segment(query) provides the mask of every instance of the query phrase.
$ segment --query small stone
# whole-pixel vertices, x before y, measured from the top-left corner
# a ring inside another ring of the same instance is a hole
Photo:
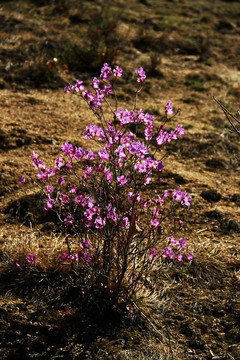
[[[237,222],[238,221],[233,220],[235,219],[230,219],[227,224],[226,230],[230,232],[239,233],[240,231],[240,227]]]

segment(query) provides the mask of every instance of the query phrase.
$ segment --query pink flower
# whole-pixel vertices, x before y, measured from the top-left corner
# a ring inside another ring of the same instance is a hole
[[[109,158],[109,154],[105,151],[107,150],[103,150],[101,148],[98,152],[98,154],[101,160],[103,160],[107,161]]]
[[[187,260],[190,260],[188,261],[193,260],[194,257],[192,257],[194,256],[188,253],[187,254]]]
[[[180,252],[177,256],[177,260],[180,262],[181,262],[183,257],[181,253]]]
[[[123,176],[125,175],[120,175],[122,176],[118,176],[117,179],[120,184],[120,185],[124,187],[128,180]]]
[[[151,181],[152,180],[151,177],[145,177],[144,180],[144,185],[148,185]]]
[[[112,182],[112,176],[109,170],[110,169],[104,169],[104,173],[106,181],[110,183]]]
[[[159,225],[159,221],[156,219],[152,220],[151,221],[151,225],[154,227],[158,227]]]
[[[124,71],[120,68],[118,67],[120,66],[116,66],[116,67],[113,71],[114,76],[117,77],[121,77],[122,75],[122,71]]]

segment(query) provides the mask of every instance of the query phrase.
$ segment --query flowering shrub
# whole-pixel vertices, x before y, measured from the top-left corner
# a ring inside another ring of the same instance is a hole
[[[161,188],[161,172],[164,167],[161,160],[156,160],[152,154],[152,148],[177,139],[184,134],[184,129],[179,125],[169,133],[165,126],[173,112],[171,102],[167,102],[162,125],[156,129],[153,116],[137,108],[137,100],[131,110],[119,108],[115,88],[116,80],[122,76],[122,70],[118,66],[112,69],[106,62],[101,70],[100,78],[92,79],[92,91],[86,88],[79,79],[75,84],[66,86],[65,91],[70,94],[75,94],[85,101],[98,120],[98,125],[90,123],[82,133],[87,143],[94,140],[100,148],[95,152],[78,147],[66,142],[61,147],[61,155],[54,160],[54,165],[48,169],[35,151],[31,157],[33,165],[37,171],[37,177],[45,196],[44,211],[55,211],[64,229],[67,245],[67,252],[60,254],[58,261],[71,264],[73,269],[81,276],[86,287],[91,283],[101,292],[104,298],[117,306],[121,303],[127,304],[137,299],[138,293],[143,290],[145,278],[149,276],[149,271],[158,257],[176,261],[191,260],[193,255],[186,253],[187,245],[185,239],[176,237],[183,224],[182,217],[183,210],[190,205],[190,198],[185,190],[177,189],[172,192]],[[146,77],[144,70],[140,68],[136,70],[137,78],[136,100]],[[159,193],[153,197],[149,194],[148,185],[154,181]],[[72,252],[72,242],[78,242],[79,250],[76,254]],[[106,118],[104,104],[111,110],[111,119]],[[36,259],[33,254],[29,254],[26,261],[35,263]],[[137,139],[136,128],[140,129],[144,141]],[[22,176],[18,182],[24,183]]]

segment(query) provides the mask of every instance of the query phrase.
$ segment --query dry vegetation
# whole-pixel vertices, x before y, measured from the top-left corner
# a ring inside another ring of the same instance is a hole
[[[240,151],[239,137],[234,132],[213,98],[217,98],[235,115],[239,105],[240,85],[239,48],[240,6],[238,1],[203,0],[161,1],[161,7],[158,0],[129,0],[127,8],[125,1],[38,1],[23,0],[19,1],[2,1],[0,8],[0,100],[1,107],[0,148],[0,233],[1,255],[1,359],[105,359],[112,360],[155,359],[238,360],[240,356],[240,305],[239,301],[240,287],[239,213],[240,197],[239,159]],[[184,235],[195,257],[191,264],[181,264],[159,261],[149,280],[155,285],[155,294],[144,303],[142,316],[130,313],[109,314],[108,309],[98,310],[92,300],[82,294],[80,284],[65,266],[60,266],[56,260],[65,245],[64,240],[58,232],[55,219],[47,216],[42,209],[42,204],[36,188],[29,180],[23,188],[15,180],[24,172],[31,176],[32,169],[29,157],[34,149],[50,164],[59,153],[59,146],[66,140],[87,147],[80,134],[91,119],[86,107],[76,98],[63,93],[65,82],[80,78],[87,82],[98,73],[104,61],[120,65],[125,70],[127,82],[120,84],[120,97],[123,104],[133,101],[132,73],[136,67],[143,66],[149,76],[139,98],[139,105],[158,119],[166,101],[171,100],[179,112],[177,120],[186,130],[186,135],[173,144],[169,144],[162,186],[170,188],[180,187],[187,190],[193,198],[192,205],[185,217]],[[26,253],[33,251],[39,255],[39,266],[24,267]],[[16,268],[12,267],[15,260],[21,265]]]

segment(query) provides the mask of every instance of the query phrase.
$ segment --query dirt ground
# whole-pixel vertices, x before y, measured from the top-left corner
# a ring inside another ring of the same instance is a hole
[[[240,360],[240,249],[239,245],[240,233],[240,141],[213,98],[217,98],[235,115],[240,105],[240,54],[239,37],[240,23],[240,5],[238,1],[203,0],[199,1],[187,0],[171,1],[143,0],[115,1],[36,1],[1,1],[0,12],[0,210],[1,271],[2,277],[0,302],[1,359],[157,359]],[[174,121],[186,129],[185,135],[176,142],[167,145],[168,153],[163,174],[163,187],[187,189],[193,200],[185,218],[184,235],[194,256],[192,265],[160,262],[154,276],[157,289],[155,296],[146,303],[146,314],[150,313],[155,325],[147,326],[132,319],[114,317],[110,320],[96,317],[96,313],[86,317],[83,307],[77,305],[77,298],[70,280],[51,272],[23,274],[6,259],[6,248],[18,252],[18,247],[30,239],[52,241],[55,226],[51,220],[40,216],[42,209],[36,207],[36,188],[30,180],[22,187],[17,182],[18,176],[33,174],[30,156],[34,150],[49,164],[59,155],[60,145],[67,141],[88,147],[81,135],[89,121],[94,121],[85,104],[77,97],[64,93],[63,86],[79,77],[87,84],[97,74],[105,61],[120,65],[124,70],[126,80],[120,83],[119,94],[122,104],[128,109],[133,102],[133,72],[140,66],[146,69],[147,77],[145,86],[139,96],[138,106],[160,119],[164,104],[170,100],[179,112]]]

